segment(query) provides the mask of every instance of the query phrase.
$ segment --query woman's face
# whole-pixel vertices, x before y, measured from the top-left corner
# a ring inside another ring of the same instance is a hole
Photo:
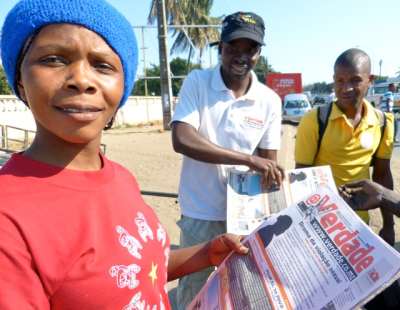
[[[28,104],[35,118],[38,129],[37,138],[44,136],[48,139],[52,137],[63,140],[68,143],[79,144],[85,144],[95,140],[100,141],[102,130],[116,112],[124,91],[124,79],[123,68],[119,57],[99,35],[81,26],[69,24],[53,24],[45,27],[36,35],[21,64],[18,89],[21,96]]]

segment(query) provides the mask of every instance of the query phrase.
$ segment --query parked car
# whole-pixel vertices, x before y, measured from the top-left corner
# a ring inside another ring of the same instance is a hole
[[[285,116],[294,117],[300,117],[302,116],[312,108],[310,103],[306,95],[304,94],[289,94],[284,97],[283,111],[283,115]]]
[[[314,97],[312,101],[313,106],[317,106],[326,104],[327,103],[326,99],[322,96],[320,95],[318,95]]]

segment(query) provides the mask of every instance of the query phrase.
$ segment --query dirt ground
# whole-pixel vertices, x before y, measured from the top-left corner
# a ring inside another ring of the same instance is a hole
[[[177,193],[178,189],[180,169],[182,157],[172,150],[170,131],[162,131],[160,126],[146,126],[138,128],[114,129],[105,133],[103,137],[103,141],[106,145],[106,153],[109,158],[120,163],[130,170],[136,177],[142,190],[160,192]],[[172,246],[179,244],[179,230],[176,223],[180,216],[179,207],[176,199],[151,196],[143,196],[147,203],[154,208],[159,217],[161,222],[165,225],[170,237]],[[282,148],[278,157],[281,164],[286,168],[294,168],[294,140],[297,128],[289,125],[284,125],[282,132]],[[396,189],[400,190],[400,146],[396,146],[393,156],[392,165],[392,170]],[[381,221],[379,212],[372,210],[371,225],[375,230],[379,229]],[[400,242],[400,220],[396,219],[396,240]]]

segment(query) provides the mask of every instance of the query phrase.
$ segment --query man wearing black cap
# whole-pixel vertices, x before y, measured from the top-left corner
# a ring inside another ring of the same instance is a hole
[[[277,151],[280,146],[281,116],[281,102],[279,96],[260,82],[252,71],[258,60],[264,40],[264,23],[261,17],[253,13],[238,12],[224,18],[222,26],[221,39],[217,44],[221,62],[216,68],[205,70],[195,70],[188,75],[181,89],[172,124],[172,138],[175,151],[184,155],[179,190],[179,201],[183,217],[178,223],[181,229],[180,246],[186,246],[211,239],[216,235],[226,231],[226,190],[228,169],[237,164],[262,173],[264,185],[281,184],[283,171],[276,163]],[[212,270],[191,275],[180,280],[177,295],[177,302],[180,308],[184,309],[202,287]]]

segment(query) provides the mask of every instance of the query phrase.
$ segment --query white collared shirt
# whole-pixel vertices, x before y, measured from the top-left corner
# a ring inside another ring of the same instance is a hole
[[[248,154],[254,154],[257,148],[276,150],[280,149],[281,125],[281,101],[278,95],[263,84],[258,81],[256,75],[252,72],[252,82],[250,88],[246,94],[239,98],[235,98],[233,92],[227,88],[222,79],[219,65],[213,69],[201,70],[194,70],[188,75],[183,84],[179,96],[179,101],[173,116],[173,121],[185,122],[193,126],[204,138],[221,147]],[[179,190],[179,201],[183,215],[197,219],[210,220],[226,220],[226,171],[232,166],[211,164],[195,160],[184,155],[182,167]]]

